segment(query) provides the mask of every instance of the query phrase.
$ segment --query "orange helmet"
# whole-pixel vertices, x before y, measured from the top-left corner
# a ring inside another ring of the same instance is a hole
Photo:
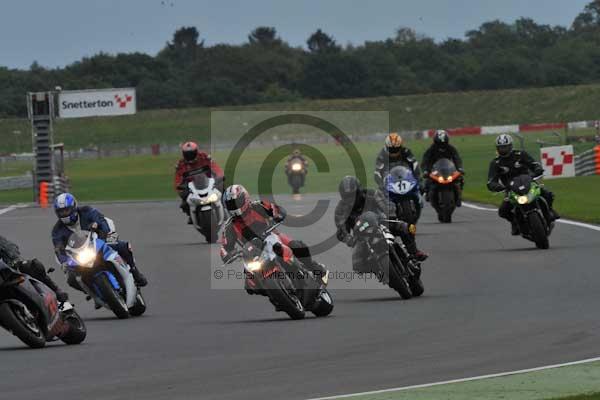
[[[190,141],[185,143],[181,146],[181,148],[183,157],[186,162],[190,162],[194,161],[197,157],[198,153],[198,147],[197,143]]]
[[[401,151],[403,143],[403,140],[401,136],[397,133],[391,133],[386,137],[385,141],[385,145],[387,150],[390,154],[391,155],[396,155]]]

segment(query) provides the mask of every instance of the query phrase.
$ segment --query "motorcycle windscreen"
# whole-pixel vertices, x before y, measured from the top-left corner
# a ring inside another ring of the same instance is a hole
[[[205,174],[198,174],[200,175],[195,175],[192,177],[192,181],[196,190],[204,190],[209,187],[210,183],[210,178]]]
[[[434,163],[431,171],[437,172],[441,177],[447,178],[453,175],[457,170],[455,165],[450,159],[443,158]]]
[[[509,189],[515,193],[519,195],[523,195],[527,194],[531,190],[531,186],[533,181],[530,175],[525,174],[516,177],[512,179],[509,183]]]
[[[407,167],[399,166],[393,168],[385,179],[384,184],[385,189],[388,196],[393,202],[399,201],[402,197],[410,194],[418,188],[418,182],[411,170]]]

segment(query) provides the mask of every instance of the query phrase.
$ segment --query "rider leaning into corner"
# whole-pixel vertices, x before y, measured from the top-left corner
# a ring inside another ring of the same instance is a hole
[[[13,268],[38,280],[43,283],[56,293],[57,300],[62,303],[68,301],[68,294],[60,289],[56,283],[47,275],[44,265],[38,259],[24,260],[21,255],[19,247],[14,243],[5,238],[0,235],[0,260],[3,260],[9,267]]]
[[[421,166],[423,170],[423,177],[425,180],[425,186],[424,191],[426,196],[426,200],[429,201],[429,193],[431,186],[429,175],[432,171],[433,165],[439,160],[443,158],[451,160],[459,171],[464,175],[463,163],[457,149],[449,143],[450,139],[450,136],[448,132],[444,130],[439,130],[434,133],[432,145],[427,149],[423,156]],[[464,180],[461,176],[460,185],[461,192],[464,187]],[[462,199],[460,195],[456,206],[460,207]]]
[[[286,211],[281,207],[266,200],[258,201],[251,201],[250,194],[242,185],[231,185],[225,192],[224,197],[225,205],[231,216],[224,227],[222,239],[221,258],[226,264],[235,254],[234,250],[238,242],[245,243],[260,235],[275,223],[282,222],[286,216]],[[297,259],[318,278],[326,284],[328,272],[325,267],[313,259],[307,245],[299,240],[293,240],[288,236],[277,231],[273,231],[279,238],[282,245],[290,248]]]
[[[384,147],[379,153],[376,160],[375,167],[374,177],[378,187],[382,187],[386,176],[392,168],[402,165],[410,168],[416,178],[420,180],[421,174],[419,164],[417,160],[410,149],[404,147],[402,137],[397,133],[391,133],[386,137]]]
[[[503,134],[496,138],[496,147],[498,156],[490,162],[487,187],[491,192],[501,192],[506,191],[511,180],[519,175],[530,174],[534,180],[538,180],[542,178],[544,173],[543,167],[537,162],[526,152],[513,149],[513,139],[511,135]],[[520,234],[518,225],[514,217],[513,207],[507,196],[503,201],[498,211],[500,217],[507,220],[511,223],[511,233],[516,236]],[[553,208],[554,197],[553,193],[541,187],[541,196],[545,199],[549,206],[551,214],[554,220],[561,218]]]
[[[52,231],[52,239],[56,255],[60,263],[63,264],[69,259],[66,253],[66,248],[69,238],[73,233],[84,231],[96,232],[100,239],[105,240],[110,232],[110,228],[104,216],[101,212],[94,208],[87,206],[78,207],[77,201],[73,195],[69,193],[63,193],[57,197],[54,203],[54,209],[58,219]],[[117,252],[129,266],[137,287],[143,287],[147,285],[147,279],[139,270],[136,264],[129,242],[118,241],[113,244],[108,244],[111,248]],[[81,290],[73,274],[67,268],[68,274],[68,284],[77,290]]]
[[[174,186],[182,201],[180,207],[184,213],[188,215],[188,224],[193,224],[190,214],[190,208],[187,202],[187,198],[190,190],[186,187],[191,175],[189,174],[202,168],[207,168],[207,175],[211,177],[215,178],[217,188],[223,193],[224,173],[220,166],[214,161],[208,153],[199,150],[197,143],[190,141],[185,143],[181,147],[182,157],[178,162],[175,168],[176,169],[174,181]]]
[[[395,211],[393,212],[389,202],[379,190],[366,189],[362,187],[357,178],[352,176],[347,176],[340,181],[339,190],[341,199],[335,210],[335,222],[337,229],[337,239],[354,249],[352,257],[354,269],[359,272],[366,272],[364,263],[368,256],[368,250],[365,243],[357,242],[352,232],[357,219],[366,212],[370,211],[379,215],[381,219],[396,219]],[[415,241],[416,227],[398,219],[395,223],[384,223],[394,235],[400,237],[410,255],[419,261],[425,261],[429,256],[418,249]]]

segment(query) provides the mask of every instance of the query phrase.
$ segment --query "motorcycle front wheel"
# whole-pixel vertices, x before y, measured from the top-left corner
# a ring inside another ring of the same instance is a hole
[[[30,312],[26,312],[27,308],[24,304],[18,305],[11,303],[2,303],[0,306],[0,324],[21,340],[25,344],[32,348],[43,348],[46,343],[46,339],[42,330],[40,327],[38,322]]]
[[[107,276],[104,273],[96,277],[95,281],[94,281],[100,292],[104,301],[113,312],[119,319],[125,319],[129,318],[130,314],[124,299],[118,291],[114,289],[112,285],[109,281]]]
[[[291,318],[295,320],[303,319],[305,316],[305,310],[303,305],[299,298],[289,289],[285,286],[291,285],[291,283],[287,281],[288,285],[284,283],[288,278],[281,279],[277,278],[267,278],[263,283],[269,297],[279,310],[284,311]]]

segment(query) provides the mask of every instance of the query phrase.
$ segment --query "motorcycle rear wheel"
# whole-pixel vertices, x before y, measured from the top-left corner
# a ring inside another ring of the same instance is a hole
[[[313,314],[318,317],[324,317],[329,315],[333,310],[334,306],[332,297],[326,289],[323,289],[322,293],[317,300],[317,305],[312,310]]]
[[[84,341],[87,335],[87,330],[83,320],[75,311],[70,311],[68,314],[64,315],[63,319],[65,323],[69,324],[69,332],[65,335],[59,338],[66,344],[71,345],[75,345],[79,344]]]
[[[138,290],[138,292],[136,296],[136,302],[133,307],[129,309],[129,313],[130,315],[135,317],[143,315],[146,310],[146,305],[144,297],[142,295],[141,291]]]
[[[2,303],[0,306],[0,324],[21,340],[25,344],[32,348],[43,348],[47,342],[43,332],[39,326],[39,322],[25,316],[18,306],[10,303]]]

